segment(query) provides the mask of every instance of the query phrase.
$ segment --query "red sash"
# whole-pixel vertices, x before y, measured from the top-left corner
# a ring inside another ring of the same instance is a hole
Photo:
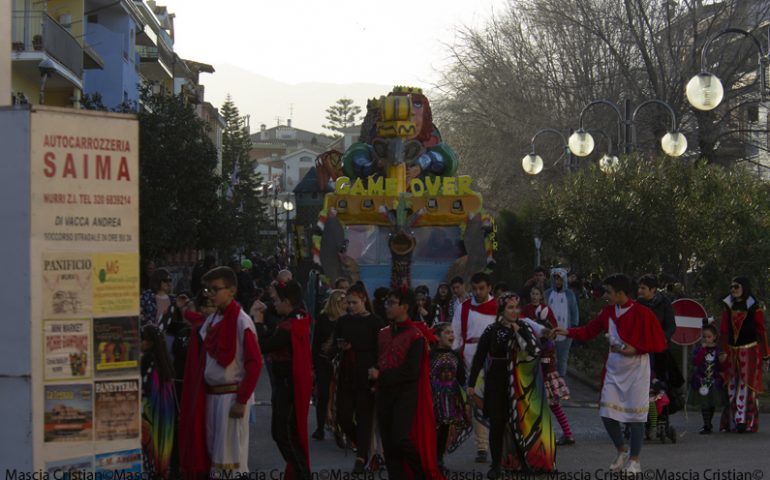
[[[471,310],[478,312],[485,315],[497,315],[497,303],[494,298],[491,299],[481,304],[477,305],[472,305],[472,297],[464,301],[461,306],[461,337],[463,341],[460,354],[464,357],[464,351],[466,343],[467,343],[468,321],[469,314]]]

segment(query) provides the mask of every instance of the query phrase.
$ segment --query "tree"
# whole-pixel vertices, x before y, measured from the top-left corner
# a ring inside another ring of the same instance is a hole
[[[210,228],[216,221],[217,193],[221,180],[216,171],[217,161],[216,149],[207,134],[207,125],[198,117],[190,104],[181,95],[155,94],[145,87],[141,92],[143,108],[138,112],[140,145],[140,247],[142,258],[155,258],[189,248],[202,249],[211,248]]]
[[[462,158],[460,171],[473,175],[483,192],[495,192],[495,197],[487,195],[487,204],[494,207],[522,204],[521,199],[533,198],[539,186],[563,177],[564,148],[552,137],[541,137],[536,148],[549,167],[561,157],[559,168],[549,168],[534,183],[521,171],[520,160],[529,150],[530,139],[540,127],[575,129],[581,109],[594,99],[629,100],[635,105],[647,99],[657,98],[668,102],[681,117],[681,126],[690,143],[689,156],[722,165],[751,161],[746,154],[747,147],[759,147],[753,138],[766,131],[764,124],[747,124],[746,92],[757,92],[756,78],[746,74],[756,65],[754,47],[749,40],[728,42],[724,37],[714,44],[709,56],[725,86],[741,87],[727,92],[724,104],[712,112],[696,112],[685,102],[684,89],[689,78],[699,71],[700,50],[708,37],[728,25],[756,25],[770,13],[770,2],[743,2],[731,0],[716,3],[651,0],[524,0],[510,3],[507,10],[479,29],[462,28],[457,44],[451,47],[452,62],[437,87],[443,94],[434,110],[446,141],[454,146]],[[656,144],[671,122],[665,109],[652,106],[642,111],[637,123],[637,150],[657,155],[660,147]],[[616,114],[601,105],[589,111],[585,121],[590,127],[604,130],[613,143],[619,143]],[[588,162],[607,151],[602,141]]]
[[[584,271],[607,274],[618,271],[633,275],[655,272],[671,275],[685,285],[689,294],[712,300],[724,291],[729,279],[738,274],[750,275],[759,294],[768,293],[770,261],[770,186],[738,167],[725,168],[700,162],[689,164],[681,160],[652,159],[634,156],[622,159],[622,168],[608,176],[593,165],[567,178],[562,184],[550,186],[537,204],[544,242],[569,265],[579,264]]]
[[[221,212],[220,227],[223,234],[219,247],[223,254],[228,255],[237,250],[249,252],[261,249],[259,230],[266,224],[265,209],[261,195],[262,177],[255,169],[254,161],[250,159],[251,141],[244,120],[229,93],[220,111],[226,123],[222,138],[223,194],[220,199]]]
[[[326,120],[329,122],[328,125],[323,125],[323,128],[336,132],[340,132],[344,129],[355,125],[357,121],[357,117],[361,112],[361,108],[353,104],[353,100],[348,98],[342,98],[337,100],[335,104],[326,109]]]

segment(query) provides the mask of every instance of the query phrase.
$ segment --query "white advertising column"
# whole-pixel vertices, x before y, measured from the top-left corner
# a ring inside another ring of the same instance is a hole
[[[5,147],[4,174],[0,176],[0,252],[6,276],[0,294],[4,314],[0,318],[0,395],[6,405],[0,411],[0,423],[5,427],[0,442],[0,462],[7,474],[45,471],[53,476],[64,471],[141,473],[140,357],[139,312],[138,123],[134,116],[48,107],[0,108],[0,140]]]

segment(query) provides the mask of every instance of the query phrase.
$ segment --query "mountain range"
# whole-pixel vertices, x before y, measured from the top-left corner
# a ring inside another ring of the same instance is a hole
[[[330,133],[321,126],[326,123],[326,109],[341,98],[351,98],[365,115],[367,99],[385,95],[392,89],[393,85],[361,83],[341,84],[311,82],[294,84],[281,82],[236,66],[225,64],[214,65],[216,73],[202,76],[200,81],[205,87],[205,99],[219,109],[229,93],[241,115],[249,115],[250,128],[252,133],[259,131],[261,123],[269,128],[280,124],[285,126],[290,118],[293,127],[319,133]]]

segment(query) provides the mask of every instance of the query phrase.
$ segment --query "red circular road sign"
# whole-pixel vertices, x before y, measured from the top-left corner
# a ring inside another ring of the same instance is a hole
[[[701,339],[702,331],[702,319],[708,317],[707,313],[704,307],[694,300],[688,299],[677,299],[672,304],[675,316],[676,325],[676,329],[671,339],[671,341],[679,345],[690,345],[696,343]]]

